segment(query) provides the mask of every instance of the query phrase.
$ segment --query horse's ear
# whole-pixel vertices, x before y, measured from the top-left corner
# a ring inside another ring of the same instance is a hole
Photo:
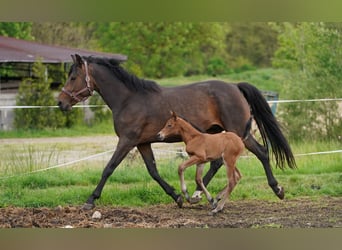
[[[77,54],[75,54],[75,63],[79,66],[80,66],[84,63],[83,60],[81,56]]]
[[[73,61],[73,63],[76,63],[76,59],[75,55],[72,54],[71,57]]]

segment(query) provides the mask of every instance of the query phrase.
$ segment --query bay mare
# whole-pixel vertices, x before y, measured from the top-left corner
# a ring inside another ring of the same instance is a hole
[[[213,134],[202,133],[185,120],[177,116],[175,112],[171,111],[171,117],[166,123],[158,135],[162,140],[170,136],[178,135],[181,136],[182,140],[186,145],[186,150],[190,158],[180,164],[178,168],[178,172],[180,180],[181,190],[188,202],[193,203],[188,193],[184,177],[184,173],[185,169],[193,165],[196,165],[196,175],[195,179],[198,186],[200,186],[210,204],[212,205],[213,209],[209,214],[214,214],[222,210],[227,199],[230,195],[236,185],[241,178],[240,172],[236,166],[236,162],[244,150],[243,140],[247,139],[250,135],[250,131],[252,120],[252,116],[248,121],[245,127],[245,131],[242,138],[232,132],[225,132]],[[212,160],[218,159],[222,157],[226,169],[227,179],[227,184],[214,199],[206,188],[203,183],[202,176],[204,164]]]
[[[269,160],[269,153],[273,153],[277,166],[283,168],[287,165],[291,168],[297,166],[291,149],[266,101],[258,89],[248,83],[231,84],[216,80],[211,80],[170,88],[160,86],[153,81],[141,79],[125,70],[118,59],[85,57],[76,54],[72,55],[73,61],[66,83],[58,97],[58,105],[62,111],[70,111],[72,106],[92,95],[93,91],[97,91],[112,111],[115,131],[119,139],[115,152],[104,169],[99,183],[84,205],[84,209],[92,209],[95,205],[95,200],[99,198],[106,182],[109,177],[132,148],[137,147],[151,176],[163,189],[181,207],[183,202],[180,195],[159,175],[151,146],[151,143],[159,141],[157,134],[162,128],[169,117],[169,111],[172,110],[187,120],[202,132],[215,133],[223,131],[230,131],[242,136],[248,120],[252,114],[262,135],[263,145],[259,144],[252,135],[244,143],[246,148],[258,157],[264,168],[268,183],[272,190],[280,199],[284,199],[284,190],[278,183],[272,172]],[[208,172],[203,179],[204,185],[208,184],[222,164],[222,159],[211,162]],[[167,142],[181,142],[181,137],[170,137]]]

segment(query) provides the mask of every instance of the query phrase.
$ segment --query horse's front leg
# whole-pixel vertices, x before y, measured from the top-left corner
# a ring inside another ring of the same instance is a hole
[[[131,149],[134,147],[128,140],[119,139],[118,145],[111,159],[107,164],[103,171],[101,179],[96,188],[83,206],[83,209],[88,210],[89,210],[95,207],[95,200],[99,198],[100,198],[103,188],[108,178],[113,172],[120,163]]]
[[[182,207],[183,203],[182,196],[178,194],[176,194],[174,188],[161,178],[157,170],[156,163],[154,157],[153,152],[151,148],[151,144],[147,143],[149,144],[141,144],[137,145],[137,147],[142,156],[149,173],[154,180],[160,185],[167,194],[171,196],[178,205],[180,207]]]

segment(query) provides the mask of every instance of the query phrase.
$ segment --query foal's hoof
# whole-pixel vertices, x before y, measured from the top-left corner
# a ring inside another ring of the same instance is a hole
[[[221,210],[213,209],[215,210],[210,210],[212,211],[208,212],[208,215],[213,216],[215,216],[217,213],[222,211],[222,208]]]
[[[197,197],[192,197],[189,199],[189,203],[192,204],[196,204],[200,202],[201,201],[201,197],[195,196]]]
[[[181,195],[179,195],[176,201],[177,204],[179,208],[182,208],[183,204],[183,199]]]
[[[96,207],[95,206],[95,205],[91,203],[86,203],[82,206],[82,210],[91,210]]]
[[[279,188],[278,186],[279,190],[276,195],[277,195],[279,199],[283,200],[285,195],[283,187],[279,186]]]

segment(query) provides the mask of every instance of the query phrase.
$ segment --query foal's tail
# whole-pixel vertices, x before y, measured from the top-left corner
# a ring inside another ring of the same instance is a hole
[[[250,84],[242,82],[242,83],[237,84],[238,87],[243,94],[250,106],[251,110],[260,132],[263,142],[267,149],[269,149],[269,143],[271,144],[271,148],[276,160],[276,165],[283,170],[285,161],[290,168],[296,168],[296,163],[292,151],[285,137],[280,129],[280,127],[269,106],[267,102],[263,96],[257,88]]]

